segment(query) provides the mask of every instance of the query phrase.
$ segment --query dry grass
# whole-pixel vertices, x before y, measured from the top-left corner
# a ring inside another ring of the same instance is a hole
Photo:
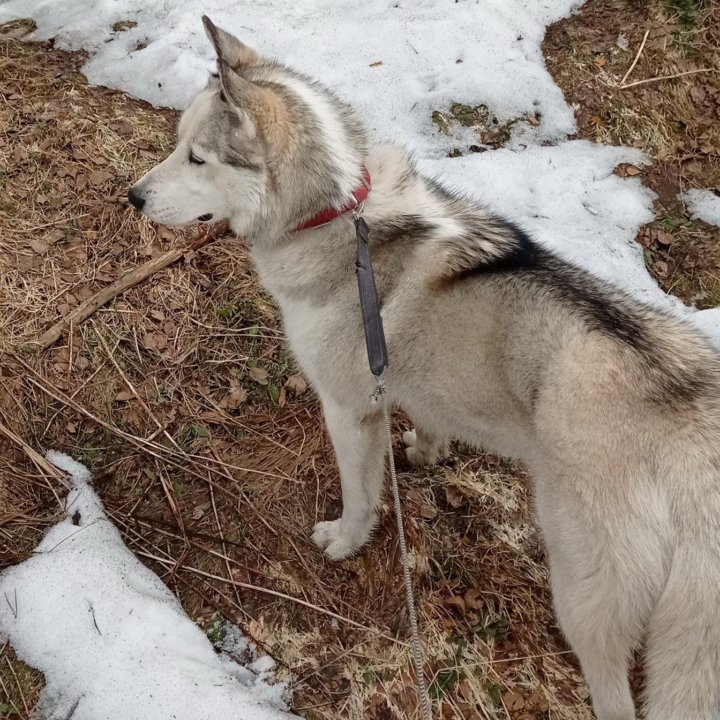
[[[543,45],[549,69],[576,111],[579,136],[599,142],[640,147],[654,162],[640,171],[643,182],[657,192],[656,220],[642,229],[637,239],[643,245],[648,268],[662,288],[701,308],[720,305],[720,229],[690,218],[678,194],[689,188],[711,189],[720,195],[720,4],[709,0],[588,0],[579,14],[550,28]],[[619,86],[642,46],[642,51],[624,87]],[[681,74],[673,79],[655,79]]]
[[[140,220],[123,202],[128,184],[171,149],[176,116],[113,92],[88,86],[78,72],[82,57],[6,37],[0,48],[3,84],[0,108],[0,229],[0,336],[2,340],[0,423],[36,449],[59,448],[90,465],[98,493],[129,546],[176,592],[191,617],[204,627],[219,615],[241,625],[293,677],[294,709],[308,718],[413,718],[415,707],[395,529],[387,507],[374,544],[361,558],[339,564],[327,563],[309,541],[308,530],[316,520],[338,513],[340,500],[335,467],[316,401],[308,394],[294,398],[283,386],[293,371],[271,301],[258,289],[241,241],[227,237],[131,290],[41,354],[31,341],[90,294],[182,237]],[[443,718],[511,718],[519,720],[580,720],[590,717],[583,683],[554,623],[541,547],[530,519],[524,473],[488,456],[457,455],[432,473],[400,472],[407,505],[409,540],[417,570],[417,593],[435,712]],[[0,561],[5,565],[26,559],[47,527],[58,520],[60,485],[35,467],[22,449],[0,434]],[[0,652],[0,680],[18,717],[26,717],[43,682],[4,646]]]

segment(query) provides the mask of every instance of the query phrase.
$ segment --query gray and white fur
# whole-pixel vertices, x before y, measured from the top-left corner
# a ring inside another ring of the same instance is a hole
[[[371,398],[375,385],[368,369],[356,287],[354,228],[348,213],[322,227],[295,232],[294,228],[328,207],[343,207],[360,183],[364,164],[372,175],[372,189],[364,206],[390,358],[386,381],[392,403],[409,414],[418,429],[405,435],[408,459],[417,464],[434,462],[451,439],[526,461],[533,477],[538,519],[548,548],[554,602],[560,625],[582,664],[598,720],[634,720],[636,713],[628,681],[628,665],[634,646],[646,639],[646,686],[643,715],[650,720],[719,720],[720,708],[720,361],[705,339],[689,324],[650,308],[539,247],[520,229],[417,172],[410,157],[394,147],[368,144],[362,127],[351,110],[318,84],[277,63],[268,61],[205,18],[205,26],[219,56],[219,74],[181,116],[177,149],[131,189],[131,201],[155,221],[172,224],[228,219],[234,231],[248,239],[259,278],[279,304],[290,348],[320,398],[339,466],[344,508],[340,519],[317,523],[312,538],[333,560],[352,556],[371,538],[384,483],[383,420]]]

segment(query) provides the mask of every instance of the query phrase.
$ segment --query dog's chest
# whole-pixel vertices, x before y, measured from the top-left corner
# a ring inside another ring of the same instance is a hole
[[[328,371],[333,364],[333,348],[340,339],[333,337],[334,315],[333,309],[327,306],[320,306],[301,301],[285,302],[278,298],[286,336],[292,352],[304,373],[316,384],[326,378]]]

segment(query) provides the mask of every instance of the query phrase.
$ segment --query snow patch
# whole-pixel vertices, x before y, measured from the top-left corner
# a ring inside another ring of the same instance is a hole
[[[430,0],[412,2],[331,0],[239,0],[230,4],[222,0],[166,0],[162,3],[148,3],[143,0],[67,0],[58,3],[45,0],[7,0],[0,8],[0,22],[22,16],[32,16],[38,27],[35,38],[56,38],[57,46],[69,50],[86,49],[92,55],[83,69],[90,82],[124,90],[155,105],[182,108],[205,84],[216,59],[199,20],[203,13],[260,52],[320,79],[365,115],[379,134],[433,153],[451,145],[451,139],[437,136],[430,114],[455,102],[487,105],[501,123],[526,115],[541,115],[540,127],[526,130],[537,140],[561,140],[576,129],[573,113],[546,69],[540,47],[548,24],[564,17],[582,4],[581,0],[485,0],[481,2],[440,3]],[[138,23],[125,31],[113,31],[113,24],[124,20]]]
[[[271,684],[273,660],[260,657],[236,627],[231,630],[235,648],[243,647],[244,668],[232,652],[217,652],[202,631],[191,621],[169,589],[126,548],[117,529],[111,524],[90,484],[90,474],[85,467],[59,452],[48,452],[48,460],[71,475],[74,486],[66,500],[66,519],[50,529],[30,560],[0,573],[0,638],[9,641],[19,657],[45,675],[46,683],[35,712],[38,719],[57,720],[71,716],[75,720],[99,720],[118,716],[126,720],[275,720],[297,717],[286,712],[286,687],[283,683]]]
[[[691,189],[685,192],[682,197],[688,208],[692,217],[714,225],[720,226],[720,195],[708,190]]]

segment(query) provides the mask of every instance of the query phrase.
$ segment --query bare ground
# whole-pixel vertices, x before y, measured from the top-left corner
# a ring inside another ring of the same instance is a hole
[[[643,169],[619,167],[619,174],[639,174],[646,185],[656,191],[655,220],[640,230],[637,240],[644,247],[647,267],[663,289],[702,309],[720,304],[720,228],[692,219],[678,194],[690,188],[708,189],[720,195],[720,4],[713,0],[589,0],[577,15],[553,25],[548,31],[543,48],[549,69],[577,114],[578,136],[602,143],[630,145],[642,149],[654,162]]]

